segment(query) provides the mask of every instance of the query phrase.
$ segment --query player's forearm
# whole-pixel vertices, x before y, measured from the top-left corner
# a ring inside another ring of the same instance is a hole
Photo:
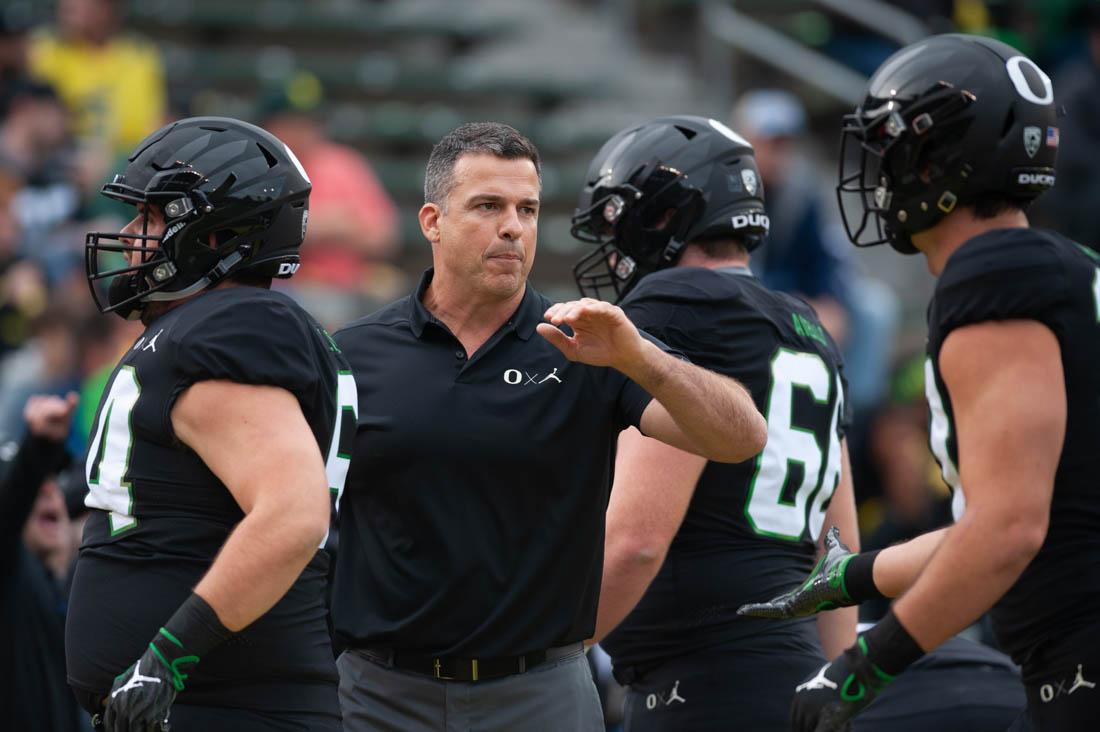
[[[656,576],[664,560],[666,553],[663,549],[636,542],[615,542],[608,545],[605,557],[603,577],[594,636],[595,641],[600,641],[624,620],[641,599],[649,585]]]
[[[1041,546],[1046,530],[1046,518],[1037,516],[1021,516],[1009,507],[981,511],[972,506],[946,536],[915,584],[894,606],[895,614],[922,649],[931,650],[974,622],[996,602],[1017,580]]]
[[[658,400],[690,443],[687,447],[697,454],[719,462],[740,462],[760,453],[767,439],[767,424],[755,406],[749,392],[735,380],[694,365],[666,353],[646,340],[642,352],[642,356],[623,372]]]
[[[853,606],[822,613],[815,616],[820,640],[826,658],[834,658],[855,642],[858,617],[858,608]]]
[[[940,546],[951,527],[946,527],[941,529],[923,534],[909,541],[889,547],[878,552],[872,568],[874,585],[887,598],[899,597],[914,584]]]
[[[265,500],[257,504],[231,533],[214,563],[194,590],[214,609],[223,624],[232,631],[239,631],[259,618],[278,602],[297,579],[316,552],[327,528],[327,508],[323,517],[312,506],[301,512],[276,500]]]

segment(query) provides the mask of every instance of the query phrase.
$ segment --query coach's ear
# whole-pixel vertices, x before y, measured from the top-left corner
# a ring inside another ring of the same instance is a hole
[[[438,224],[439,217],[442,215],[442,210],[438,204],[428,202],[423,204],[418,213],[418,218],[422,232],[425,237],[430,243],[434,245],[438,243],[440,239],[440,232]]]

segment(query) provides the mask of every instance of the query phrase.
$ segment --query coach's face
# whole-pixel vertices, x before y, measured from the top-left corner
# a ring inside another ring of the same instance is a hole
[[[529,159],[507,159],[488,154],[465,154],[458,159],[454,168],[454,183],[443,207],[428,203],[422,208],[420,218],[423,232],[432,244],[436,278],[473,295],[506,300],[521,290],[533,264],[536,247],[540,186],[535,164]]]

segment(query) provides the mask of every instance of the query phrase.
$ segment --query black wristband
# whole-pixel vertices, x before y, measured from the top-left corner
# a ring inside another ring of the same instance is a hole
[[[858,604],[872,599],[886,599],[874,583],[873,576],[873,564],[880,550],[857,553],[847,562],[844,573],[844,588],[852,601]]]
[[[859,641],[865,652],[868,659],[883,672],[891,676],[896,676],[925,654],[918,644],[904,627],[891,609],[877,624],[860,636]]]
[[[221,622],[214,611],[204,599],[193,592],[162,628],[173,636],[177,644],[186,648],[187,652],[201,658],[209,651],[229,638],[233,634]]]

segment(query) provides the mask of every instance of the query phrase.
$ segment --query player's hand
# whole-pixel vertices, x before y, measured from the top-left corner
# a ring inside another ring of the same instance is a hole
[[[824,542],[825,552],[804,583],[795,589],[762,603],[752,603],[741,606],[737,611],[739,615],[779,619],[801,617],[856,604],[847,593],[844,583],[844,571],[848,562],[854,555],[840,539],[839,530],[834,526],[827,533]]]
[[[52,395],[35,395],[30,397],[25,405],[23,415],[30,434],[57,442],[63,441],[69,433],[71,418],[79,399],[75,392],[69,392],[64,398]]]
[[[609,366],[625,372],[629,370],[631,365],[642,360],[646,342],[621,308],[608,303],[588,298],[555,304],[546,311],[543,318],[549,322],[537,325],[538,333],[561,351],[570,360],[597,366]],[[571,337],[556,326],[569,326],[574,333]]]
[[[852,729],[850,720],[870,704],[893,678],[880,670],[867,658],[863,639],[859,638],[856,643],[833,661],[820,669],[804,682],[796,687],[791,709],[792,732],[848,732]]]
[[[198,663],[198,657],[189,654],[174,636],[162,629],[138,662],[117,677],[107,700],[104,722],[106,732],[169,732],[168,719],[170,708],[178,692],[183,691],[189,669]]]

